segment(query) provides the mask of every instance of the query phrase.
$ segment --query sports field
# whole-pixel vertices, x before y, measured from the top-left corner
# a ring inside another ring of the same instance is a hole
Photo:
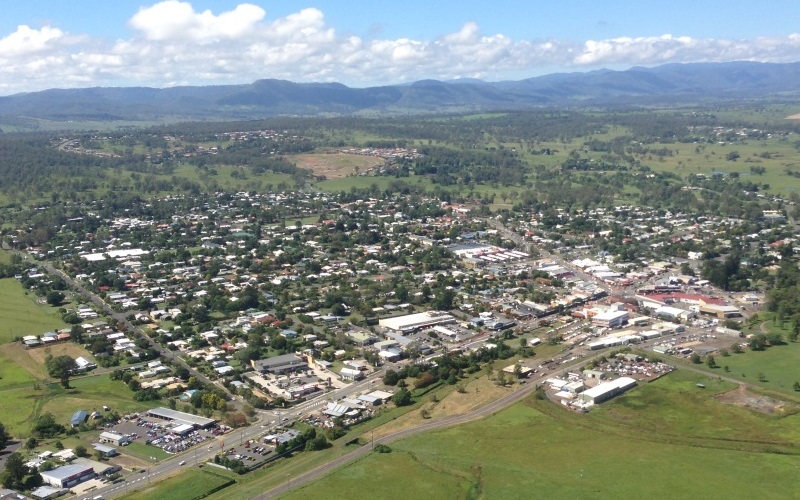
[[[800,417],[794,415],[777,418],[719,402],[716,395],[734,386],[708,377],[679,372],[634,391],[586,415],[576,415],[553,404],[527,399],[489,418],[455,428],[423,434],[391,444],[391,454],[373,454],[346,467],[313,484],[294,491],[284,498],[301,499],[330,498],[331,492],[342,498],[478,498],[495,499],[540,498],[797,498],[800,494],[800,483],[796,479],[796,458]],[[781,441],[791,450],[770,447]],[[695,386],[697,382],[706,383],[706,391]],[[673,439],[675,432],[686,440]],[[748,440],[760,441],[750,446]]]
[[[68,326],[60,319],[57,309],[44,305],[40,305],[35,302],[35,297],[33,293],[25,294],[25,290],[19,282],[12,278],[0,279],[0,343],[6,343],[12,341],[14,337],[28,335],[39,335],[49,330],[59,329]]]

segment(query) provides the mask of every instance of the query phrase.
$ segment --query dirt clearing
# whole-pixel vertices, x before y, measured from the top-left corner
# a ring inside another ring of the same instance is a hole
[[[385,161],[381,158],[363,155],[358,155],[334,152],[332,153],[321,153],[293,155],[290,159],[296,163],[297,167],[313,171],[315,176],[323,176],[328,179],[342,178],[351,175],[361,173],[365,173],[376,167],[382,166]]]
[[[750,392],[744,385],[740,385],[738,388],[719,395],[717,398],[723,402],[741,406],[766,414],[787,413],[794,410],[796,405],[782,401],[766,396]]]

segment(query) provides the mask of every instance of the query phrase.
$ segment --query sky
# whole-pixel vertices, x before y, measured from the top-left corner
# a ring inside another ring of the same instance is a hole
[[[53,88],[141,86],[156,87],[250,83],[258,79],[273,78],[302,82],[340,82],[353,87],[395,84],[425,79],[479,78],[489,81],[521,79],[550,73],[616,69],[672,63],[741,61],[800,62],[800,4],[795,0],[773,0],[763,3],[710,0],[610,0],[312,0],[306,1],[148,0],[5,0],[0,18],[0,96]]]

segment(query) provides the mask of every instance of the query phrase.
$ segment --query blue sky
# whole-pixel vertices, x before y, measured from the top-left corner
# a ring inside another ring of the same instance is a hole
[[[243,1],[209,0],[166,1],[128,0],[29,0],[4,2],[0,26],[0,94],[64,87],[147,85],[156,86],[247,83],[260,78],[279,78],[297,81],[339,81],[352,86],[387,84],[427,78],[443,79],[473,77],[494,80],[523,78],[558,71],[586,71],[604,67],[621,70],[636,65],[651,66],[671,62],[741,61],[786,62],[800,60],[800,29],[795,21],[799,9],[796,1],[776,0],[764,4],[710,0],[683,1],[509,0],[395,0]]]

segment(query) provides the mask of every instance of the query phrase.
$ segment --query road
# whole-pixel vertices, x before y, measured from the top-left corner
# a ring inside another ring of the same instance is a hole
[[[439,420],[433,420],[412,428],[397,431],[375,439],[371,445],[366,445],[338,457],[328,462],[294,478],[281,485],[269,490],[254,498],[261,500],[275,497],[307,483],[319,479],[339,467],[363,457],[372,452],[374,444],[388,444],[398,440],[410,437],[423,432],[446,428],[488,417],[517,402],[534,391],[536,387],[549,377],[549,374],[543,373],[536,377],[528,380],[526,384],[504,396],[487,404],[487,405],[465,414],[446,417]],[[575,359],[570,365],[589,362],[600,354],[590,358]],[[568,366],[559,366],[560,371]]]
[[[522,236],[509,229],[500,221],[494,218],[487,218],[483,220],[494,228],[505,238],[513,242],[531,255],[537,255],[545,259],[554,261],[560,266],[568,270],[586,282],[594,283],[603,289],[608,293],[611,293],[611,287],[605,282],[585,272],[581,269],[562,259],[553,255],[546,250],[540,247],[534,247],[532,243],[528,241]]]
[[[212,459],[221,450],[216,441],[209,441],[195,446],[182,454],[154,464],[141,472],[129,475],[123,482],[115,483],[110,483],[102,488],[93,490],[78,498],[83,499],[90,499],[100,495],[106,498],[120,496],[137,489],[141,490],[145,484],[155,483],[185,467],[197,465]],[[258,420],[251,426],[234,430],[223,436],[226,449],[240,445],[247,440],[259,438],[261,434],[265,433],[265,429],[261,425],[261,415]]]
[[[138,326],[132,324],[126,317],[126,313],[117,312],[98,295],[84,287],[79,281],[75,280],[65,273],[48,262],[36,262],[50,274],[60,277],[73,291],[78,293],[93,304],[99,308],[108,316],[124,326],[126,330],[146,339],[150,346],[159,353],[159,355],[174,364],[179,365],[187,369],[190,375],[205,384],[217,386],[226,392],[228,392],[226,388],[220,384],[216,384],[207,377],[190,366],[182,359],[173,352],[165,348],[145,334]],[[235,399],[234,403],[239,403]]]

